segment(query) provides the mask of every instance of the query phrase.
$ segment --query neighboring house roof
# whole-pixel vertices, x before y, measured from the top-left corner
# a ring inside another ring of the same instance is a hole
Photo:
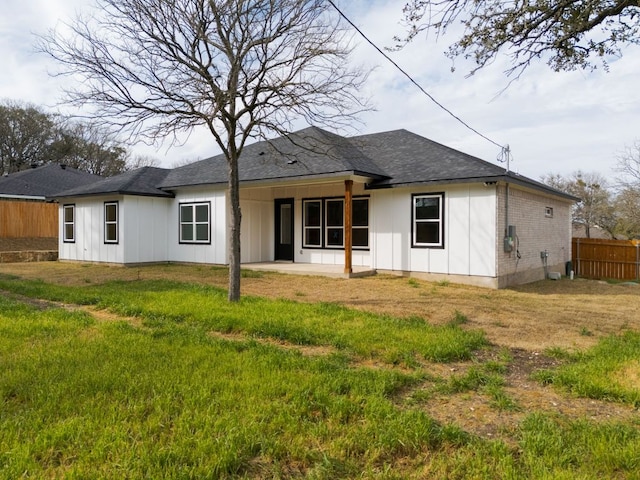
[[[59,192],[75,187],[87,185],[99,181],[102,177],[85,172],[66,166],[54,163],[10,174],[0,177],[0,197],[38,199],[56,196]]]
[[[571,200],[575,198],[541,183],[506,170],[501,167],[445,146],[405,130],[399,130],[353,137],[343,137],[315,127],[310,127],[286,136],[245,146],[238,162],[240,181],[245,183],[284,180],[330,178],[335,176],[356,175],[371,179],[365,187],[371,189],[415,185],[432,185],[436,184],[505,181],[536,189]],[[66,196],[124,193],[170,196],[168,192],[180,187],[204,185],[226,185],[228,177],[228,166],[223,154],[170,170],[136,170],[147,182],[147,193],[137,193],[128,188],[114,188],[115,182],[126,183],[125,176],[134,174],[129,172],[86,188],[62,193]],[[156,182],[151,178],[153,173]],[[165,172],[164,177],[159,171]]]
[[[591,226],[589,230],[590,230],[590,238],[595,239],[612,239],[614,238],[610,233],[598,226]],[[572,224],[572,237],[577,238],[587,238],[586,233],[586,226],[580,223],[574,222]]]
[[[169,169],[158,168],[154,167],[143,167],[138,169],[125,172],[121,174],[105,178],[97,182],[61,192],[56,197],[74,197],[113,194],[168,197],[173,197],[172,193],[158,189],[158,186],[164,179],[170,171]]]

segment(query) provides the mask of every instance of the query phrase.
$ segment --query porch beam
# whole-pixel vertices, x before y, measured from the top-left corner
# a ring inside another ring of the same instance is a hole
[[[345,180],[345,202],[344,237],[345,257],[344,274],[352,274],[352,196],[353,180]]]

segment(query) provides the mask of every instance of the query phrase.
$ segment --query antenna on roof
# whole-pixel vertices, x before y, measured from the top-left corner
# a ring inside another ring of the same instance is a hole
[[[507,143],[507,145],[503,146],[500,153],[497,157],[497,161],[501,163],[505,163],[506,161],[506,172],[509,173],[510,169],[510,160],[512,159],[511,150],[510,152],[510,147]]]

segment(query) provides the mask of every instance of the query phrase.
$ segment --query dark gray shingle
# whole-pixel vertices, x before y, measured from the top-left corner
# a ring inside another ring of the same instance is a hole
[[[244,149],[238,163],[240,180],[244,182],[254,181],[326,176],[345,174],[359,174],[374,178],[385,176],[385,172],[373,162],[347,138],[323,130],[316,127],[310,127],[285,137],[280,137],[270,141],[263,141],[248,145]],[[209,184],[226,184],[228,176],[227,165],[224,155],[219,155],[174,169],[159,187],[169,189],[182,186]]]
[[[571,199],[574,198],[531,179],[507,171],[502,167],[445,146],[405,130],[398,130],[346,138],[315,127],[310,127],[286,136],[245,146],[238,163],[240,182],[275,181],[293,179],[329,178],[335,176],[359,175],[371,179],[366,188],[386,188],[413,185],[507,181]],[[222,154],[170,170],[146,167],[103,180],[91,185],[63,192],[60,196],[79,196],[105,194],[125,194],[170,197],[175,188],[202,185],[219,185],[226,188],[228,173],[227,161]]]
[[[157,187],[164,179],[171,170],[153,167],[142,167],[142,168],[131,170],[115,176],[105,178],[98,182],[84,186],[59,192],[55,197],[74,197],[113,194],[166,197],[174,196],[169,192],[161,190]]]
[[[94,183],[103,179],[103,177],[84,172],[73,168],[57,164],[48,164],[46,165],[10,174],[6,176],[0,177],[0,194],[12,196],[49,197],[55,196],[58,192],[69,189],[87,185]]]

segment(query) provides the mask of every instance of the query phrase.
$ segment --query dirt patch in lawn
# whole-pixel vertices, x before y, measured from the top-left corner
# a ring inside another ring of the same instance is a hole
[[[482,329],[492,343],[501,346],[540,352],[553,347],[580,350],[595,345],[602,336],[621,333],[628,329],[640,329],[640,286],[581,280],[542,281],[512,289],[494,290],[450,283],[436,283],[387,275],[348,279],[279,274],[268,272],[247,272],[242,279],[242,294],[288,299],[300,302],[332,302],[359,309],[402,317],[418,316],[433,324],[445,324],[457,315],[466,318],[465,328]],[[28,278],[71,285],[95,284],[112,280],[169,279],[178,281],[197,282],[226,288],[228,279],[226,269],[201,265],[158,265],[138,267],[127,267],[56,262],[28,264],[0,264],[0,272]]]
[[[436,283],[392,276],[343,279],[279,274],[267,272],[246,272],[242,280],[242,294],[288,299],[301,302],[332,302],[359,309],[401,317],[419,316],[431,324],[444,324],[456,317],[464,322],[462,328],[484,330],[493,347],[478,353],[472,361],[446,365],[423,364],[425,370],[442,378],[461,374],[470,368],[498,357],[506,351],[509,355],[503,393],[511,400],[512,409],[496,407],[495,400],[480,390],[451,395],[431,395],[424,402],[425,411],[442,423],[455,423],[470,432],[489,438],[501,438],[509,441],[522,417],[534,411],[542,411],[574,418],[584,418],[595,421],[619,420],[640,425],[637,410],[620,404],[573,397],[530,379],[531,372],[557,366],[558,361],[545,354],[549,348],[561,348],[573,351],[592,347],[601,337],[640,329],[640,286],[581,280],[543,281],[512,289],[494,290],[440,282]],[[112,280],[167,279],[202,283],[226,288],[227,272],[222,268],[199,265],[163,265],[132,267],[47,262],[35,264],[0,264],[0,273],[70,285],[88,285]],[[618,374],[638,385],[637,364]],[[320,349],[305,354],[320,355],[327,353]]]

